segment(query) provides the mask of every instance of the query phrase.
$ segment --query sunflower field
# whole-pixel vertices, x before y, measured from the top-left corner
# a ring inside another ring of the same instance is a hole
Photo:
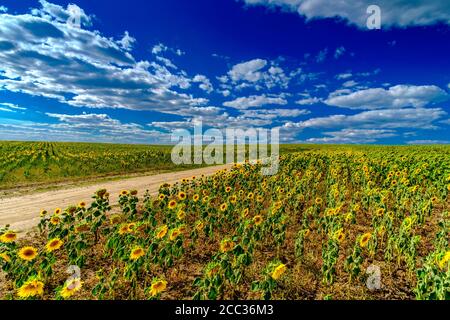
[[[260,163],[234,165],[232,169],[220,171],[210,177],[193,177],[172,185],[162,184],[158,195],[140,194],[133,190],[122,190],[118,208],[110,204],[108,190],[98,190],[89,204],[84,202],[65,208],[48,208],[42,211],[38,231],[21,238],[7,226],[0,229],[0,265],[2,269],[0,296],[6,299],[450,299],[450,250],[449,241],[450,147],[368,147],[314,148],[300,152],[281,154],[279,172],[273,176],[262,176]]]
[[[94,178],[143,172],[181,169],[184,167],[176,168],[171,159],[171,146],[162,146],[86,143],[42,142],[12,142],[2,141],[0,145],[0,190],[4,189],[41,184],[82,180],[89,178]]]

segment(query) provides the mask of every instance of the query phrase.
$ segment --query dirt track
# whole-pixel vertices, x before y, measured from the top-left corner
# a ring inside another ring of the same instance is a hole
[[[184,171],[132,178],[116,181],[97,183],[92,185],[38,193],[0,199],[0,227],[10,223],[12,229],[18,231],[24,231],[32,228],[37,225],[40,219],[39,213],[42,208],[52,212],[56,208],[65,208],[70,205],[75,205],[82,201],[90,201],[93,194],[99,189],[106,188],[111,195],[110,200],[111,205],[117,204],[119,194],[121,190],[127,190],[134,189],[138,190],[141,196],[147,189],[153,194],[157,193],[160,185],[165,182],[172,183],[179,181],[184,178],[190,178],[193,176],[210,175],[221,169],[230,168],[231,165],[216,166]]]

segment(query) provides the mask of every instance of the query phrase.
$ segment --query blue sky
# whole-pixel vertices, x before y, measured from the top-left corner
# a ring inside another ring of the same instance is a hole
[[[312,143],[405,144],[450,143],[450,3],[438,0],[395,1],[381,0],[377,2],[365,0],[331,2],[323,0],[255,0],[137,1],[34,1],[0,0],[0,140],[96,141],[101,142],[168,143],[172,130],[180,128],[192,129],[194,123],[202,122],[204,128],[279,128],[282,142]],[[368,30],[366,7],[375,3],[381,8],[381,30]],[[81,14],[81,29],[66,22],[74,5]]]

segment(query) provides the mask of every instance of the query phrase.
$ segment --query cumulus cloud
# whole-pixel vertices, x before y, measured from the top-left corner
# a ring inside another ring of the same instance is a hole
[[[369,16],[366,11],[369,6],[375,4],[381,8],[381,18],[382,28],[432,25],[441,22],[450,24],[450,2],[439,0],[417,0],[412,4],[410,0],[380,0],[375,3],[371,0],[344,0],[340,1],[318,0],[242,0],[249,5],[262,5],[270,7],[282,7],[292,11],[297,12],[308,20],[328,18],[335,18],[344,19],[348,22],[362,28],[366,28],[366,21]]]
[[[208,93],[210,93],[214,90],[211,82],[210,79],[203,75],[199,75],[199,74],[195,76],[192,81],[195,82],[200,83],[199,87],[203,90]]]
[[[329,97],[324,102],[331,106],[354,109],[370,109],[399,108],[412,106],[417,108],[422,107],[428,104],[442,101],[448,99],[448,95],[445,91],[438,87],[433,85],[418,86],[410,85],[396,85],[388,89],[380,88],[373,88],[349,93],[337,92],[331,93]]]
[[[273,104],[278,105],[287,105],[287,100],[281,96],[253,95],[246,97],[240,97],[234,100],[225,102],[223,104],[224,106],[233,108],[238,109],[245,109],[253,107],[259,107],[265,105]]]
[[[230,82],[233,84],[234,88],[238,90],[251,87],[260,90],[264,87],[270,89],[277,86],[284,88],[288,88],[287,87],[291,78],[285,74],[284,70],[273,62],[269,63],[266,59],[255,59],[240,63],[233,66],[226,75],[218,78],[224,88],[229,89],[233,88],[229,85],[224,85]]]
[[[102,36],[101,32],[72,27],[65,22],[67,9],[41,0],[43,8],[33,11],[34,15],[27,14],[19,15],[1,14],[0,25],[0,42],[2,46],[0,53],[2,79],[0,79],[0,89],[57,99],[61,102],[74,106],[96,108],[122,108],[138,110],[151,110],[167,113],[178,114],[179,110],[192,106],[205,105],[208,101],[203,98],[197,98],[182,91],[190,87],[191,80],[184,70],[168,71],[167,61],[136,61],[129,51],[133,42],[132,38],[128,33],[119,41]],[[90,21],[85,13],[85,20]]]
[[[128,31],[125,31],[123,38],[119,41],[120,46],[125,50],[129,51],[130,50],[131,50],[133,46],[136,41],[136,39],[130,36]]]
[[[2,5],[0,7],[0,13],[3,12],[7,12],[8,10],[8,8]]]

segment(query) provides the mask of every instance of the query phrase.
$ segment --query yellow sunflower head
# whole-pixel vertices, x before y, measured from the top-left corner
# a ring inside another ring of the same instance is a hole
[[[193,201],[196,202],[199,200],[199,195],[197,194],[196,193],[193,197]]]
[[[32,297],[39,296],[43,295],[44,287],[44,283],[41,281],[35,278],[34,278],[25,282],[18,290],[18,296],[23,299],[29,298]]]
[[[121,196],[125,196],[128,195],[129,192],[126,190],[122,190],[120,193]]]
[[[151,297],[156,296],[165,291],[167,287],[167,281],[157,278],[155,278],[152,282],[150,290],[150,295],[153,296]]]
[[[186,197],[187,197],[185,192],[182,191],[178,193],[178,199],[182,201],[186,199]]]
[[[156,237],[157,239],[161,239],[167,234],[168,230],[168,229],[167,225],[162,225],[164,226],[159,227],[157,231],[156,232]]]
[[[170,230],[170,234],[169,239],[172,241],[178,238],[178,237],[181,233],[179,229],[177,228]]]
[[[373,235],[369,232],[368,232],[364,234],[363,234],[360,239],[359,243],[362,248],[366,247],[368,243],[372,236]]]
[[[54,214],[57,215],[61,214],[62,213],[62,209],[61,208],[57,208],[54,210]]]
[[[176,207],[177,203],[175,200],[171,200],[168,205],[169,210],[170,209],[174,209]]]
[[[5,243],[9,243],[14,242],[17,238],[17,234],[14,232],[9,230],[0,236],[0,242]]]
[[[52,225],[56,225],[60,223],[61,220],[59,216],[55,215],[51,217],[50,222]]]
[[[85,208],[86,206],[86,202],[83,201],[79,203],[78,206],[80,208]]]
[[[72,279],[67,281],[64,286],[61,290],[60,292],[60,296],[65,299],[72,297],[75,294],[82,288],[83,282],[78,278],[74,278]]]
[[[56,250],[60,249],[63,244],[63,241],[58,238],[54,238],[54,239],[49,240],[46,245],[46,248],[47,252],[52,252]]]
[[[221,241],[220,248],[223,253],[230,251],[234,248],[235,245],[233,241],[229,239],[225,239]]]
[[[223,212],[227,210],[228,206],[226,203],[224,203],[220,205],[220,210]]]
[[[254,224],[258,226],[259,225],[263,222],[263,217],[260,215],[255,215],[257,216],[253,217],[253,222],[256,223]]]
[[[130,259],[133,260],[137,260],[141,257],[145,255],[145,252],[143,248],[139,247],[134,247],[136,248],[133,248],[130,254]]]
[[[272,279],[276,280],[280,279],[280,277],[284,274],[287,269],[286,265],[282,264],[280,264],[276,267],[275,267],[271,275]]]
[[[29,246],[27,246],[22,248],[21,248],[18,253],[18,256],[22,259],[26,261],[31,261],[35,259],[37,257],[38,253],[37,249],[33,247]]]
[[[177,218],[180,220],[184,219],[186,214],[185,211],[180,209],[177,214]]]

